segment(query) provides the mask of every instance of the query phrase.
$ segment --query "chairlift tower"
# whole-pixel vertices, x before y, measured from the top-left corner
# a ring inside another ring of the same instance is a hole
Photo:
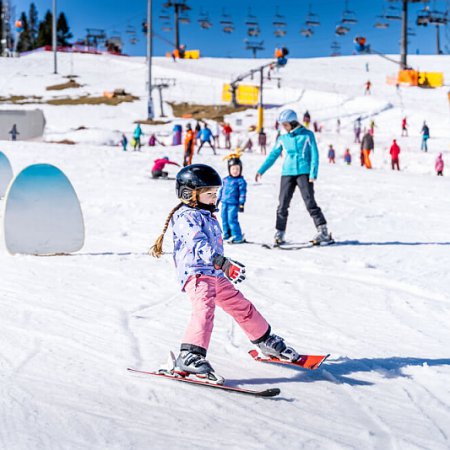
[[[180,13],[184,13],[192,9],[187,5],[185,0],[169,0],[162,6],[165,8],[173,8],[174,10],[175,37],[175,48],[179,50],[180,48],[180,29],[179,31],[180,20],[184,17],[180,17]]]
[[[401,44],[400,42],[401,49],[401,59],[400,64],[402,69],[404,70],[408,68],[407,60],[408,50],[408,3],[428,3],[430,0],[388,0],[394,2],[401,2],[401,17],[402,21],[401,34]]]
[[[254,58],[257,58],[257,51],[261,51],[265,49],[264,46],[264,41],[258,42],[250,41],[246,39],[244,42],[246,43],[246,50],[251,50]]]

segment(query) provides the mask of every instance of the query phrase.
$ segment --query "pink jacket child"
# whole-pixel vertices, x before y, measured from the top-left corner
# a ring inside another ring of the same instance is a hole
[[[154,160],[154,164],[152,170],[152,177],[155,178],[167,178],[168,176],[168,172],[164,171],[164,168],[166,164],[171,164],[179,167],[181,166],[177,163],[169,160],[169,157],[165,156],[164,158]]]
[[[243,265],[224,256],[224,250],[221,227],[215,215],[218,189],[222,186],[221,176],[211,167],[203,164],[192,164],[181,169],[176,176],[176,192],[180,202],[170,213],[166,221],[162,232],[151,249],[152,256],[159,257],[163,254],[163,242],[165,233],[171,223],[173,235],[173,257],[178,276],[178,285],[189,297],[192,307],[192,314],[181,344],[180,353],[169,373],[191,379],[198,379],[214,384],[221,384],[225,381],[221,376],[216,374],[206,357],[213,329],[215,307],[219,306],[234,319],[245,334],[260,350],[266,356],[275,356],[286,360],[295,361],[301,356],[292,348],[287,346],[282,338],[272,333],[270,325],[256,308],[234,285],[245,280],[245,269]]]
[[[437,173],[438,176],[443,176],[444,165],[444,161],[442,155],[442,153],[439,153],[435,163],[435,169]]]

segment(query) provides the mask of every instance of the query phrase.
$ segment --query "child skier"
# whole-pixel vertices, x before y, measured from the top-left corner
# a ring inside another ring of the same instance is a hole
[[[328,155],[329,163],[331,164],[335,164],[335,150],[331,144],[330,143],[328,151]]]
[[[228,161],[228,171],[229,175],[223,179],[223,183],[218,195],[218,202],[222,202],[222,218],[223,238],[233,244],[240,244],[245,242],[238,219],[238,213],[243,213],[246,199],[247,184],[242,174],[242,163],[240,158],[233,156]]]
[[[180,353],[175,362],[174,373],[219,384],[224,382],[223,378],[215,373],[206,356],[212,333],[215,307],[218,305],[234,318],[253,344],[257,345],[263,354],[290,361],[297,361],[300,356],[293,348],[287,346],[282,338],[272,333],[270,325],[250,301],[230,283],[239,283],[245,279],[245,268],[242,264],[225,257],[220,226],[215,216],[217,192],[222,183],[220,176],[212,167],[201,164],[195,164],[181,169],[176,178],[176,191],[181,203],[172,210],[167,218],[162,232],[151,249],[152,256],[161,257],[164,235],[171,222],[173,232],[174,248],[173,255],[181,290],[187,292],[192,304],[192,315],[181,344]]]
[[[168,176],[168,172],[164,171],[164,167],[168,164],[175,165],[179,167],[181,166],[177,163],[172,161],[170,161],[168,156],[164,156],[164,157],[160,159],[156,159],[152,168],[152,177],[155,178],[167,178]]]
[[[442,153],[439,153],[438,157],[436,158],[435,167],[436,172],[438,176],[443,176],[444,165],[444,161],[442,155]]]
[[[125,134],[122,134],[122,137],[121,142],[120,140],[123,150],[123,151],[127,151],[127,148],[128,140]]]
[[[347,165],[351,165],[352,158],[349,147],[345,150],[344,157],[344,161]]]

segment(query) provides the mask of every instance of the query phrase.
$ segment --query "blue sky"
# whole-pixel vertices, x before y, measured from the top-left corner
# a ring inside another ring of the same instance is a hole
[[[247,57],[251,55],[245,48],[246,28],[244,24],[250,8],[252,15],[257,17],[261,30],[261,35],[253,40],[264,41],[265,50],[258,54],[263,57],[271,57],[276,46],[287,46],[291,57],[302,57],[326,56],[331,53],[331,45],[334,40],[340,44],[342,54],[352,54],[353,50],[352,40],[357,34],[366,36],[374,49],[384,53],[399,53],[400,21],[391,21],[388,30],[379,30],[374,27],[376,17],[391,6],[398,6],[398,4],[382,0],[285,0],[186,0],[192,8],[189,14],[192,23],[181,25],[181,42],[191,49],[200,49],[204,56]],[[146,0],[58,0],[58,10],[66,13],[72,32],[76,38],[83,38],[86,28],[105,28],[107,35],[120,34],[125,43],[124,52],[133,55],[145,55],[145,37],[141,31],[141,24],[146,15]],[[435,28],[414,26],[417,12],[424,6],[411,4],[409,8],[410,25],[417,35],[410,37],[409,52],[425,54],[435,53]],[[154,54],[163,55],[173,47],[166,41],[174,41],[174,32],[162,32],[162,22],[159,18],[164,0],[153,0],[154,22],[154,30],[166,40],[155,36],[154,45]],[[336,24],[342,17],[347,2],[347,9],[355,12],[359,23],[351,26],[351,30],[345,37],[337,37],[334,32]],[[308,39],[298,33],[303,26],[310,4],[314,13],[318,14],[321,25],[314,28],[314,35]],[[273,20],[277,10],[287,21],[287,35],[283,38],[276,38],[273,33]],[[223,9],[231,16],[236,30],[230,35],[223,33],[219,24]],[[444,52],[448,53],[450,49],[450,26],[441,30],[441,46]],[[214,26],[209,30],[202,30],[197,21],[202,11],[207,13]],[[16,15],[29,8],[30,1],[20,0],[10,0],[16,10]],[[51,0],[35,0],[41,19],[51,4]],[[430,0],[431,9],[444,10],[449,7],[449,0]],[[126,32],[134,30],[139,41],[133,46],[129,42],[132,35]]]

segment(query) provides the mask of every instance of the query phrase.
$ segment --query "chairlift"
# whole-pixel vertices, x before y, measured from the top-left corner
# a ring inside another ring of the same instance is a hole
[[[139,40],[135,37],[131,37],[129,40],[129,42],[131,45],[135,45],[138,41]]]
[[[252,8],[249,8],[247,18],[245,24],[248,27],[259,27],[259,24],[255,16],[252,14],[251,9]]]
[[[331,49],[332,51],[331,56],[339,56],[340,54],[341,47],[339,43],[337,41],[333,41],[331,45]]]
[[[429,21],[430,24],[435,25],[447,25],[449,21],[448,22],[447,12],[443,12],[434,10],[435,11],[431,11]]]
[[[223,8],[222,13],[222,17],[220,21],[220,25],[222,26],[222,31],[225,33],[229,34],[233,32],[234,30],[234,25],[232,20],[231,19],[230,15],[227,14]]]
[[[343,36],[347,34],[350,30],[350,28],[349,27],[344,25],[343,22],[339,22],[336,26],[335,30],[335,34],[339,36]]]
[[[209,29],[212,27],[212,23],[209,19],[208,13],[204,12],[201,11],[200,16],[198,20],[198,24],[199,23],[201,28],[204,29],[208,30]]]
[[[274,33],[275,37],[282,37],[286,36],[286,30],[282,29],[278,29],[274,30]]]
[[[311,37],[313,34],[314,33],[312,29],[308,27],[307,28],[303,28],[300,30],[300,34],[305,37]]]
[[[380,29],[387,29],[389,26],[389,22],[386,21],[386,19],[385,15],[380,15],[382,16],[377,16],[378,19],[374,25],[375,28]]]
[[[168,21],[170,20],[170,16],[167,10],[163,9],[160,14],[159,17],[160,20],[163,21]]]
[[[305,21],[305,25],[309,27],[316,26],[320,26],[320,22],[318,18],[318,15],[313,13],[309,12],[307,17]]]
[[[387,12],[386,11],[385,18],[388,20],[402,20],[401,14],[399,9],[391,5],[390,7],[389,5]]]
[[[282,28],[286,27],[287,23],[286,25],[285,17],[281,14],[280,15],[279,11],[277,6],[275,17],[274,15],[273,26],[276,28]]]
[[[351,11],[348,9],[347,0],[346,0],[345,5],[345,10],[343,11],[341,23],[350,25],[355,24],[358,22],[355,12]]]
[[[170,23],[168,22],[164,23],[163,22],[162,28],[161,28],[163,32],[170,32],[172,31],[172,27]]]
[[[260,30],[259,26],[254,26],[256,27],[249,27],[247,30],[247,32],[248,36],[253,37],[259,36],[260,32]]]
[[[125,32],[126,32],[126,34],[132,35],[136,35],[136,31],[134,26],[128,25]]]
[[[413,37],[416,36],[416,33],[414,29],[410,27],[408,27],[407,32],[407,36]]]
[[[190,23],[190,19],[189,16],[185,15],[179,17],[179,22],[183,24],[188,24]]]

